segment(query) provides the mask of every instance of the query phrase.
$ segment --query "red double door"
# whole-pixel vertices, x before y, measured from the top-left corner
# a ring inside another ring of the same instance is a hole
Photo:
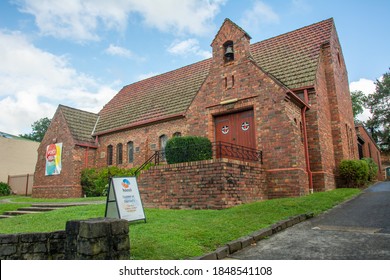
[[[240,146],[256,150],[255,134],[254,115],[253,110],[249,110],[241,112],[225,115],[215,117],[215,135],[217,144],[222,141],[222,147],[231,145],[233,147]],[[219,148],[219,153],[217,148],[217,154],[220,158],[223,155],[235,158],[234,151],[232,154],[231,149],[232,148],[224,149]]]

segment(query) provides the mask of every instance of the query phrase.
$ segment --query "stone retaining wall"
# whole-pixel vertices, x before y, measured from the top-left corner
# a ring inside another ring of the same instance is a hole
[[[68,221],[66,224],[66,230],[46,233],[0,234],[0,259],[3,260],[102,260],[124,260],[130,258],[130,252],[129,229],[128,221],[124,220],[105,218],[94,219],[79,221]]]

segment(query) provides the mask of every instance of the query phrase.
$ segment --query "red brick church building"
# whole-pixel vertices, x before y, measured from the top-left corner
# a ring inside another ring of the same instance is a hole
[[[334,189],[337,185],[336,169],[341,159],[358,159],[357,139],[354,124],[347,71],[333,19],[329,19],[253,44],[250,35],[230,20],[226,19],[212,41],[212,58],[134,83],[126,86],[96,114],[60,105],[40,146],[33,193],[34,197],[81,197],[80,172],[84,167],[102,167],[110,165],[126,168],[140,165],[157,151],[163,149],[168,138],[176,136],[196,135],[209,138],[217,147],[212,160],[171,165],[163,164],[142,173],[138,180],[142,198],[147,206],[179,208],[222,208],[237,204],[269,198],[302,195],[315,191]],[[47,176],[45,170],[47,146],[62,142],[61,172],[57,175]],[[217,153],[220,142],[229,147],[237,147],[237,153]],[[239,157],[243,150],[253,151],[256,157]]]

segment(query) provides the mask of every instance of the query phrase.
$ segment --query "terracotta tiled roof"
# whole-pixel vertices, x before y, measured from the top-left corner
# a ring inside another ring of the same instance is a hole
[[[124,87],[99,113],[100,117],[96,129],[96,135],[111,131],[174,116],[184,115],[191,102],[197,93],[208,74],[212,59],[208,59],[170,72],[146,79]],[[332,18],[312,25],[250,45],[250,51],[255,62],[263,69],[290,89],[314,85],[321,46],[329,41],[334,26]]]
[[[334,24],[332,19],[328,19],[276,37],[253,44],[250,49],[253,57],[257,64],[275,77],[290,89],[298,88],[307,86],[311,86],[314,84],[321,46],[326,43],[329,43]]]
[[[72,135],[76,142],[94,143],[94,138],[93,140],[92,134],[93,130],[98,119],[98,115],[93,113],[88,112],[76,109],[62,105],[59,105],[59,108],[62,112],[65,118]]]
[[[108,103],[104,107],[99,113],[100,117],[96,130],[98,132],[107,131],[117,128],[122,128],[135,123],[141,123],[147,121],[157,120],[163,118],[176,116],[184,113],[200,88],[208,73],[211,60],[209,59],[160,75],[126,86]]]

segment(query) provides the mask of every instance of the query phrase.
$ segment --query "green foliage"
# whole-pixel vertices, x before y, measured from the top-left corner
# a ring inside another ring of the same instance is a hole
[[[11,194],[11,188],[7,183],[1,182],[0,183],[0,196],[6,196]]]
[[[383,79],[375,81],[376,88],[375,92],[368,95],[365,104],[370,111],[372,115],[365,125],[368,129],[382,151],[386,152],[390,151],[390,71],[383,75]]]
[[[84,194],[88,197],[93,197],[106,196],[108,188],[109,181],[109,177],[113,177],[118,176],[116,177],[129,176],[134,176],[139,175],[135,173],[138,167],[130,168],[132,169],[119,168],[115,166],[109,166],[111,167],[99,168],[101,169],[89,168],[83,169],[81,175],[81,183]],[[151,163],[142,169],[145,170],[151,167]]]
[[[356,116],[362,113],[363,113],[364,109],[365,99],[366,98],[363,92],[361,91],[355,91],[351,92],[352,107],[353,111],[353,115],[356,121]]]
[[[370,169],[369,170],[369,165],[367,161],[363,160],[342,160],[339,166],[339,173],[342,179],[344,180],[347,187],[362,187],[368,182]]]
[[[36,121],[31,125],[32,129],[32,132],[28,134],[18,135],[21,137],[35,141],[40,142],[41,142],[47,130],[50,125],[51,121],[49,118],[45,117],[46,118],[41,118],[40,120]]]
[[[170,139],[167,143],[165,149],[166,157],[168,164],[196,161],[210,159],[212,158],[212,145],[209,139],[204,137],[192,136],[186,136],[182,137],[175,137]]]
[[[377,164],[376,164],[372,158],[363,158],[362,160],[366,161],[368,165],[369,168],[368,181],[373,182],[371,181],[375,181],[378,173],[379,168]]]

